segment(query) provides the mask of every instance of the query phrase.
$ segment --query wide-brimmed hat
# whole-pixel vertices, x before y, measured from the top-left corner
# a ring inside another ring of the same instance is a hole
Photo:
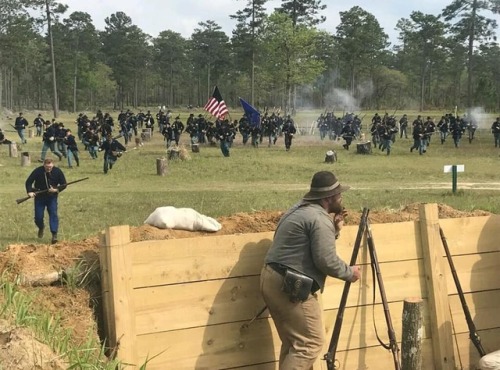
[[[334,174],[329,171],[322,171],[315,173],[312,179],[310,188],[309,192],[304,195],[303,200],[317,200],[333,196],[349,189],[350,187],[345,185],[341,185]]]

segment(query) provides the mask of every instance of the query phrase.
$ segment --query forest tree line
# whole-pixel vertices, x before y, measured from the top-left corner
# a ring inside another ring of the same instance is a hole
[[[77,11],[67,15],[68,7],[53,0],[0,0],[0,107],[11,109],[53,109],[56,117],[58,109],[70,111],[93,110],[108,107],[119,109],[126,107],[166,106],[170,107],[203,106],[212,92],[213,86],[218,85],[228,106],[238,106],[238,97],[244,97],[257,107],[279,107],[292,110],[309,107],[340,111],[350,108],[342,96],[354,97],[362,109],[447,109],[480,106],[489,111],[498,111],[500,107],[500,49],[496,39],[497,24],[494,18],[500,11],[500,0],[453,0],[437,16],[416,11],[386,27],[396,27],[399,41],[391,46],[388,35],[375,17],[357,5],[340,13],[340,22],[333,34],[317,28],[326,21],[321,12],[327,7],[318,0],[282,0],[281,6],[268,13],[265,0],[248,0],[237,13],[229,16],[237,21],[230,37],[212,20],[200,21],[188,39],[168,28],[155,37],[147,34],[124,12],[117,12],[106,17],[104,30],[97,30],[89,13]]]

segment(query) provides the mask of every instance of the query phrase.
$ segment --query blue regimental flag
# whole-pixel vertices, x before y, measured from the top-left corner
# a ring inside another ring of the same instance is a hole
[[[251,105],[240,97],[239,99],[242,106],[244,110],[246,116],[249,122],[250,126],[260,126],[260,112],[257,110]]]

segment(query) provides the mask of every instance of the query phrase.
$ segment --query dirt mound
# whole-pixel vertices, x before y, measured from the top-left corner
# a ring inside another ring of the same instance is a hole
[[[84,342],[88,337],[88,333],[94,331],[96,339],[100,312],[100,291],[98,275],[99,267],[99,241],[98,236],[76,242],[61,242],[54,245],[11,245],[4,251],[0,253],[0,270],[7,270],[13,279],[17,276],[36,276],[50,273],[62,276],[62,272],[72,269],[75,265],[82,266],[94,274],[94,281],[87,281],[83,288],[71,289],[67,286],[59,283],[38,287],[24,286],[20,288],[28,292],[37,290],[34,300],[36,305],[59,316],[63,325],[73,330],[73,339]],[[164,230],[148,225],[137,227],[131,227],[131,241],[183,238],[203,236],[274,231],[283,211],[262,211],[252,213],[239,213],[218,219],[222,226],[221,230],[215,233],[177,230]],[[418,219],[418,204],[413,204],[400,209],[371,210],[369,216],[371,223],[385,223],[409,221]],[[8,344],[0,344],[4,348],[9,345],[10,351],[0,351],[0,364],[19,364],[8,368],[19,369],[30,369],[34,367],[22,367],[21,360],[26,355],[20,348],[16,354],[14,342],[32,339],[32,335],[25,330],[16,329]],[[439,218],[470,217],[488,215],[486,211],[462,212],[442,204],[439,207]],[[348,210],[348,215],[344,223],[353,225],[359,223],[362,210]],[[59,369],[59,363],[44,363],[41,369]],[[11,330],[0,326],[0,338],[4,332],[11,332]]]

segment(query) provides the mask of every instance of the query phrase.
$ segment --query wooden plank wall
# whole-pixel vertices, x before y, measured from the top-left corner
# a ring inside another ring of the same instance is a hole
[[[265,254],[271,243],[273,232],[131,243],[123,226],[108,230],[101,252],[105,313],[112,323],[106,323],[111,346],[119,342],[118,357],[127,363],[140,365],[149,360],[147,369],[277,369],[280,341],[267,311],[248,327],[244,326],[264,305],[259,292],[259,277]],[[496,314],[500,299],[500,281],[497,270],[500,265],[500,252],[495,236],[500,220],[499,216],[439,220],[446,235],[467,299],[487,352],[500,348],[500,320]],[[422,247],[435,237],[436,227],[424,227],[433,235],[432,239],[424,233],[420,221],[388,224],[372,224],[372,230],[395,331],[400,343],[403,299],[414,296],[422,297],[424,302],[423,369],[436,369],[435,347],[432,338],[435,307],[429,307],[429,280],[437,276],[427,266]],[[336,358],[340,369],[364,369],[385,370],[393,367],[392,355],[377,343],[373,320],[382,339],[387,340],[387,330],[379,292],[375,291],[375,305],[372,304],[373,284],[365,241],[358,258],[363,270],[363,279],[351,286]],[[478,358],[469,342],[467,328],[451,276],[447,276],[445,288],[448,307],[438,309],[450,312],[453,334],[449,339],[454,352],[451,356],[455,368],[472,369]],[[329,342],[344,282],[328,278],[322,299],[326,337]],[[358,226],[345,226],[337,243],[338,254],[347,262],[350,258]],[[441,249],[442,262],[447,275],[449,269]],[[324,361],[319,361],[314,369],[326,369]]]

